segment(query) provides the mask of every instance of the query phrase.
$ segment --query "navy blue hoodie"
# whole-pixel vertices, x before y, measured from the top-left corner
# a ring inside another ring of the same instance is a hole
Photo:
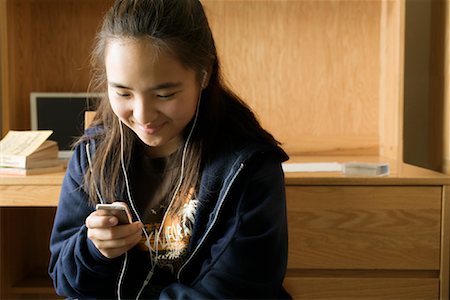
[[[288,243],[284,175],[280,163],[288,158],[280,148],[267,144],[245,143],[241,145],[230,145],[204,166],[198,196],[200,203],[188,249],[188,258],[176,275],[176,279],[160,287],[157,271],[143,293],[142,298],[178,299],[245,298],[274,299],[288,296],[282,286],[287,265]],[[124,257],[112,259],[105,258],[87,237],[86,219],[94,210],[83,187],[83,177],[89,166],[86,151],[86,141],[77,146],[64,179],[50,242],[51,257],[49,269],[57,294],[71,298],[115,298],[119,274]],[[143,261],[137,250],[129,250],[129,261],[122,288],[122,297],[135,298],[149,269],[149,263]]]

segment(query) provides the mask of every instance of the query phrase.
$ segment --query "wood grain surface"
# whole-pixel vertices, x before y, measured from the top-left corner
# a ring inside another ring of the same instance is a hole
[[[440,266],[440,241],[441,199],[442,187],[381,187],[363,186],[345,187],[333,186],[311,187],[287,187],[288,212],[290,245],[289,267],[307,269],[357,269],[438,270]]]
[[[222,60],[225,77],[230,86],[254,109],[264,126],[278,138],[289,154],[376,155],[383,153],[392,158],[400,157],[401,96],[399,90],[402,74],[400,53],[402,49],[401,29],[403,1],[315,1],[311,0],[293,1],[222,1],[204,0],[204,4]],[[4,105],[10,107],[5,116],[7,120],[4,129],[29,129],[29,92],[83,92],[87,90],[89,79],[89,57],[94,35],[102,16],[110,1],[104,0],[88,1],[16,0],[7,2],[9,95]]]

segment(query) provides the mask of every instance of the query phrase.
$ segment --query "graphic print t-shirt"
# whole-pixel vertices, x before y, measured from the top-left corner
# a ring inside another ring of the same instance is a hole
[[[167,158],[155,158],[143,157],[141,161],[136,165],[135,174],[137,175],[134,184],[135,198],[138,199],[138,209],[149,237],[153,257],[157,257],[158,266],[168,271],[173,274],[177,272],[186,259],[186,252],[191,235],[193,224],[195,220],[195,213],[199,202],[195,199],[193,191],[183,201],[182,209],[178,215],[167,214],[164,224],[161,229],[161,224],[168,205],[171,199],[168,199],[172,182],[171,177],[176,176],[178,172],[166,168],[167,162]],[[147,252],[149,251],[146,238],[144,235],[137,247],[141,250]]]

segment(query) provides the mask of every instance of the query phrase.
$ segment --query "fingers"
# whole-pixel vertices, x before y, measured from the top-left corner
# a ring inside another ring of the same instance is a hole
[[[137,234],[141,235],[143,226],[141,222],[133,222],[135,223],[124,225],[111,226],[99,227],[88,227],[88,238],[94,238],[100,240],[116,240],[123,239],[131,235]]]
[[[141,230],[139,230],[133,234],[125,236],[126,237],[115,239],[106,239],[104,240],[96,238],[92,239],[94,243],[97,248],[105,257],[112,258],[118,257],[132,248],[141,240]],[[125,225],[128,226],[130,225]]]
[[[143,224],[140,222],[136,222],[124,225],[117,225],[118,221],[116,217],[112,216],[101,210],[92,212],[86,219],[87,233],[88,238],[92,241],[97,248],[105,257],[112,258],[118,257],[136,245],[140,241],[142,232]]]
[[[118,219],[114,216],[113,216],[106,211],[104,210],[97,210],[90,214],[87,218],[85,223],[88,228],[100,228],[111,227],[117,225],[118,221]]]

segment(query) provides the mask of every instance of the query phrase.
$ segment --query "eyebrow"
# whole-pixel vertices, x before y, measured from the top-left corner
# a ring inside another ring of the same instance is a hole
[[[149,88],[148,90],[153,91],[157,90],[173,88],[179,87],[183,84],[180,82],[164,82],[166,83],[162,83]],[[133,90],[133,89],[122,84],[114,82],[108,82],[109,85],[116,88],[126,89]]]

